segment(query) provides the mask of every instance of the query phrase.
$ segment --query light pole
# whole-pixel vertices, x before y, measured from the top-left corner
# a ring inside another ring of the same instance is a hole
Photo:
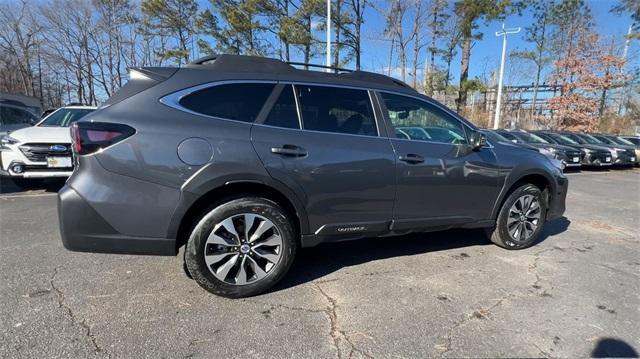
[[[327,10],[326,33],[326,66],[330,67],[331,65],[331,0],[327,0]],[[325,71],[330,72],[329,68]]]
[[[627,58],[630,41],[630,36],[632,32],[632,25],[630,25],[628,29],[623,52],[622,59],[626,62]],[[621,90],[620,101],[618,111],[618,115],[621,115],[624,104],[626,97],[626,90],[627,84],[626,86],[627,81],[626,80],[624,84],[621,88]],[[621,72],[624,76],[625,71],[625,70],[626,69],[622,68]],[[626,63],[625,66],[626,68]]]
[[[505,28],[504,22],[502,25],[502,30],[495,33],[496,36],[503,36],[503,41],[501,61],[499,76],[498,85],[498,89],[496,101],[496,108],[493,126],[494,130],[499,128],[501,107],[502,88],[504,67],[505,62],[507,34],[514,34],[520,32],[521,28]]]

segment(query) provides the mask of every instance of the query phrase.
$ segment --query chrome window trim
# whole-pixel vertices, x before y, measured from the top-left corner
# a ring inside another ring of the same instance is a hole
[[[367,94],[368,94],[372,112],[373,114],[374,122],[376,125],[376,131],[377,133],[375,137],[382,137],[380,134],[379,120],[376,111],[374,104],[371,90],[367,90]]]
[[[285,128],[283,127],[275,126],[243,121],[209,115],[191,110],[181,105],[180,102],[183,98],[198,91],[212,87],[229,84],[244,83],[261,83],[291,85],[296,105],[296,111],[298,115],[298,120],[300,128],[296,130],[323,133],[329,133],[365,137],[375,137],[382,138],[380,131],[380,125],[373,101],[371,91],[377,91],[370,88],[354,86],[331,84],[308,82],[265,80],[223,80],[219,81],[213,81],[190,87],[162,96],[158,101],[164,105],[180,111],[199,116],[220,120],[278,128]],[[301,112],[301,108],[295,86],[297,85],[320,86],[353,89],[366,91],[369,98],[371,109],[376,127],[377,134],[375,136],[367,135],[349,134],[345,133],[311,130],[304,128],[304,121]]]
[[[304,125],[300,107],[299,100],[297,96],[297,92],[296,89],[295,84],[285,84],[287,83],[283,84],[286,86],[290,85],[292,89],[294,98],[294,100],[296,107],[296,112],[298,117],[299,129],[300,130],[304,130]],[[273,126],[276,127],[278,126]]]

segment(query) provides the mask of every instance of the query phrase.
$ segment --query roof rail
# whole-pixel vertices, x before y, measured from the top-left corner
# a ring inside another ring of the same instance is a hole
[[[412,87],[401,81],[385,75],[366,71],[354,70],[336,67],[300,62],[286,62],[278,59],[254,56],[223,54],[217,54],[203,57],[190,62],[186,67],[195,66],[207,66],[218,70],[236,72],[253,71],[277,73],[294,73],[291,71],[308,71],[293,66],[301,66],[333,70],[331,73],[326,73],[327,76],[337,76],[348,79],[373,82],[389,86],[400,87],[416,91]],[[316,72],[316,74],[309,73],[309,76],[321,76],[322,72]]]
[[[341,72],[353,72],[353,70],[342,68],[331,66],[322,65],[305,63],[301,62],[290,62],[292,61],[286,62],[286,63],[293,66],[301,66],[326,69],[334,70],[336,73]]]
[[[196,59],[196,60],[189,62],[189,64],[198,65],[204,64],[215,60],[220,56],[216,54],[217,55],[210,55]]]
[[[350,78],[363,81],[370,81],[381,82],[386,83],[390,85],[400,86],[409,89],[413,89],[412,87],[400,80],[381,74],[371,72],[363,71],[353,71],[353,72],[342,74],[343,77]]]

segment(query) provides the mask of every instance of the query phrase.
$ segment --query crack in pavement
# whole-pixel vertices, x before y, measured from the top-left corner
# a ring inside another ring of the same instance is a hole
[[[440,352],[440,358],[444,357],[444,355],[452,350],[452,337],[455,330],[471,319],[490,319],[489,314],[496,308],[503,304],[504,301],[510,298],[516,298],[525,295],[524,293],[509,293],[500,298],[491,307],[484,309],[482,308],[475,310],[470,314],[466,314],[463,318],[452,325],[444,339],[445,339],[445,344],[439,344],[435,346]],[[533,263],[529,266],[528,271],[535,276],[535,281],[531,286],[536,289],[542,289],[541,283],[542,279],[538,272],[538,266],[541,259],[540,255],[545,252],[558,250],[563,251],[567,249],[578,249],[573,247],[574,243],[572,242],[570,248],[564,248],[555,246],[541,250],[535,253]],[[539,295],[545,297],[552,297],[544,288]],[[549,291],[554,288],[552,285]]]
[[[283,304],[274,304],[272,303],[245,299],[243,302],[252,303],[269,306],[269,310],[280,309],[290,310],[295,311],[302,311],[310,313],[326,313],[326,309],[315,309],[300,307],[296,307],[290,306]]]
[[[461,326],[468,321],[472,319],[490,319],[488,315],[492,313],[490,312],[499,306],[509,298],[514,297],[514,294],[507,294],[500,298],[490,307],[485,309],[481,308],[472,312],[473,313],[467,315],[459,321],[454,323],[449,330],[445,338],[446,342],[444,345],[440,344],[436,345],[436,349],[440,351],[440,358],[443,358],[445,354],[452,350],[452,340],[453,332]]]
[[[330,327],[330,335],[333,340],[334,346],[336,348],[339,359],[343,358],[341,349],[340,348],[340,341],[343,340],[351,347],[348,358],[352,358],[353,354],[357,353],[367,358],[373,358],[373,356],[358,348],[353,342],[346,331],[339,329],[337,310],[338,307],[337,300],[333,298],[324,291],[319,283],[313,283],[315,287],[325,298],[328,301],[329,305],[324,311],[329,319]]]
[[[50,284],[51,290],[55,292],[57,296],[57,301],[58,307],[64,310],[70,318],[72,323],[78,325],[84,329],[85,335],[89,340],[93,348],[95,354],[99,353],[104,351],[109,358],[111,356],[99,346],[93,333],[90,326],[86,324],[86,320],[79,321],[70,306],[65,303],[65,295],[59,288],[55,286],[54,281],[59,269],[54,268],[54,272],[50,280]]]
[[[553,358],[553,356],[547,352],[541,349],[536,343],[532,343],[533,346],[541,353],[544,358]]]

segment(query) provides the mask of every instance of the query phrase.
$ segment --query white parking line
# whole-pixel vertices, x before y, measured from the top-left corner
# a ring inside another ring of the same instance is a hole
[[[57,196],[57,193],[39,193],[35,194],[16,194],[14,195],[10,194],[4,195],[0,195],[0,199],[18,198],[31,197],[42,197]]]

